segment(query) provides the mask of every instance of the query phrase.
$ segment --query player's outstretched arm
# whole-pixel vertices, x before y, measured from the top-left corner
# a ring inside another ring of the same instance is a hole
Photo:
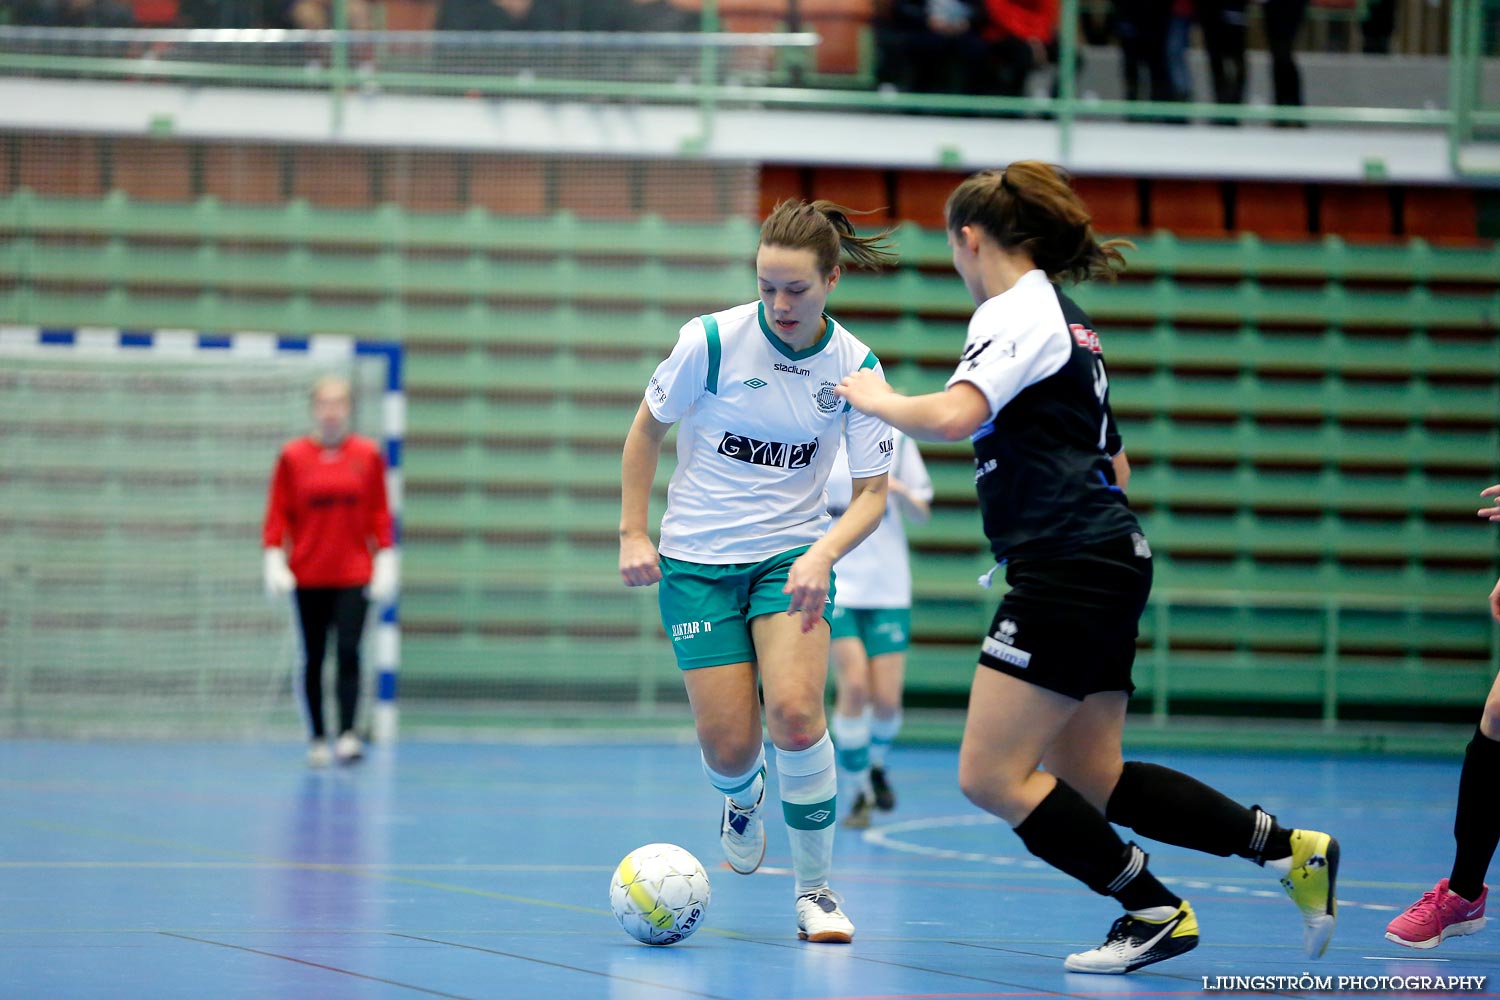
[[[855,409],[878,418],[918,440],[937,441],[956,441],[968,438],[992,416],[989,402],[981,391],[971,383],[960,382],[940,392],[917,396],[906,396],[892,390],[879,374],[867,369],[845,377],[836,392]]]

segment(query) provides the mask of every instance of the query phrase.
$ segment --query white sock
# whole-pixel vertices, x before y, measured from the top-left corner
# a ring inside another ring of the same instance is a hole
[[[732,800],[737,806],[748,808],[754,805],[760,798],[764,785],[764,771],[767,762],[763,745],[756,760],[749,770],[739,775],[723,775],[711,768],[704,756],[703,761],[703,770],[713,786]]]
[[[799,896],[826,886],[831,867],[835,829],[837,778],[834,746],[827,732],[811,746],[801,751],[776,750],[780,792],[789,836],[795,881],[795,893]]]
[[[1268,870],[1273,872],[1278,876],[1285,876],[1290,873],[1292,866],[1292,856],[1290,854],[1282,858],[1276,859],[1266,859],[1263,866]]]
[[[1139,910],[1127,911],[1131,916],[1154,923],[1160,923],[1168,920],[1177,913],[1177,907],[1163,905]]]
[[[901,709],[898,708],[894,714],[886,719],[872,713],[870,717],[870,761],[872,766],[884,768],[887,751],[895,741],[901,729],[903,717]]]

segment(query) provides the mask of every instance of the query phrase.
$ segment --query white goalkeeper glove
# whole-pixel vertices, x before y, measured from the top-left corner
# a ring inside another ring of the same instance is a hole
[[[372,575],[366,590],[371,601],[380,605],[388,603],[396,597],[399,577],[399,556],[392,547],[378,550],[374,558]]]
[[[264,588],[268,598],[275,599],[284,598],[296,588],[296,580],[288,565],[284,551],[279,548],[266,548],[264,552]]]

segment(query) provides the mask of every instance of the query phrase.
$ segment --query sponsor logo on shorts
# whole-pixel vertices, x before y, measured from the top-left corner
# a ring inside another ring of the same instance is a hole
[[[819,443],[816,439],[803,443],[791,443],[763,441],[731,433],[726,431],[717,450],[719,454],[745,463],[778,468],[799,469],[809,466],[818,453]]]
[[[677,642],[689,640],[700,634],[712,631],[712,622],[707,620],[690,621],[673,624],[670,629],[672,641]]]
[[[1152,558],[1152,554],[1148,541],[1143,534],[1136,533],[1132,533],[1131,538],[1133,546],[1134,555],[1138,558],[1143,559],[1148,559]]]
[[[1028,668],[1031,657],[1031,653],[1006,644],[992,636],[987,636],[982,643],[982,652],[996,659],[1020,668]]]
[[[1014,620],[1008,618],[1001,621],[992,635],[985,637],[982,644],[982,652],[994,658],[1021,668],[1028,668],[1032,653],[1014,647],[1018,626]]]

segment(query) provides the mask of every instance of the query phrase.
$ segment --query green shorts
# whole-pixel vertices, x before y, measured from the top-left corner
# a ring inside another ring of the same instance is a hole
[[[834,640],[851,638],[859,640],[864,647],[866,655],[872,657],[884,654],[902,652],[908,649],[910,636],[910,608],[878,608],[868,609],[839,607],[834,610],[831,622],[831,635]]]
[[[757,660],[748,622],[759,615],[787,612],[791,597],[783,591],[791,564],[811,546],[801,546],[756,563],[713,565],[660,557],[662,577],[659,587],[659,603],[663,625],[671,642],[680,670]],[[834,583],[831,573],[829,593],[823,616],[828,621],[833,609]]]

